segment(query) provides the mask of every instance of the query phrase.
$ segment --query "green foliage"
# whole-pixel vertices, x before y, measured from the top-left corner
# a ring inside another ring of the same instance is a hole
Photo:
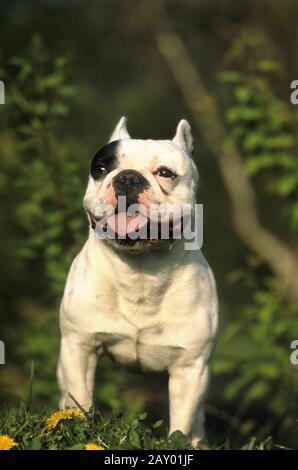
[[[279,428],[285,435],[297,432],[297,400],[298,384],[296,371],[290,360],[290,341],[298,337],[298,305],[291,302],[277,279],[267,273],[259,254],[248,258],[247,265],[232,272],[229,280],[241,282],[247,287],[250,300],[244,303],[234,315],[232,320],[222,331],[213,367],[215,374],[229,377],[229,383],[224,390],[224,399],[236,406],[235,416],[241,420],[240,432],[245,435],[258,425],[258,431],[265,434]],[[246,172],[250,178],[259,178],[269,195],[275,194],[283,201],[285,209],[283,215],[283,234],[288,237],[298,230],[298,204],[297,200],[298,176],[297,142],[295,138],[294,126],[295,118],[288,106],[276,93],[274,86],[280,71],[277,63],[268,56],[268,46],[261,35],[248,35],[243,31],[226,58],[230,69],[221,75],[222,82],[228,84],[229,104],[225,114],[227,129],[227,144],[237,146],[243,156]],[[264,402],[270,417],[261,422],[260,417],[249,412],[254,407],[262,407]]]
[[[274,418],[268,423],[263,423],[263,433],[271,432],[273,427],[283,420],[287,420],[288,424],[296,428],[297,410],[297,396],[298,388],[297,379],[290,361],[290,344],[292,339],[298,337],[298,326],[297,321],[298,307],[288,302],[282,290],[275,280],[268,279],[268,286],[261,289],[251,290],[252,302],[245,305],[241,310],[239,320],[235,320],[225,327],[217,352],[217,357],[214,363],[213,370],[215,374],[233,374],[233,378],[224,390],[224,398],[228,401],[241,397],[238,406],[238,417],[242,417],[252,404],[265,399],[269,410]],[[242,424],[244,432],[248,423],[243,420]],[[255,426],[255,422],[250,422],[248,429]]]
[[[23,406],[19,410],[12,409],[1,414],[0,434],[6,434],[15,439],[18,444],[18,449],[37,450],[57,450],[61,449],[76,450],[84,449],[85,444],[92,442],[109,449],[117,450],[140,449],[184,449],[191,448],[188,439],[179,432],[174,433],[168,440],[160,430],[161,422],[149,425],[145,422],[147,415],[143,413],[133,419],[128,419],[118,414],[111,415],[107,421],[100,414],[93,412],[89,419],[83,420],[76,418],[60,421],[54,429],[49,430],[47,426],[47,420],[50,416],[49,412],[44,411],[41,415],[32,415],[28,413]]]
[[[65,121],[74,107],[77,91],[69,82],[70,68],[69,61],[66,57],[50,55],[40,37],[36,35],[22,53],[3,58],[2,76],[10,85],[4,112],[1,116],[0,129],[3,144],[2,150],[0,188],[2,239],[0,251],[4,262],[10,269],[1,271],[3,309],[10,314],[10,322],[4,324],[1,332],[11,345],[9,361],[12,367],[8,372],[6,389],[11,399],[18,397],[24,398],[26,391],[23,384],[27,382],[31,361],[35,366],[35,372],[39,380],[35,382],[33,394],[41,403],[58,400],[55,373],[59,343],[57,295],[61,295],[70,263],[82,245],[86,224],[82,203],[83,185],[88,176],[84,165],[84,179],[80,178],[82,171],[75,139],[67,140],[64,135]],[[16,304],[12,288],[18,291]],[[7,303],[6,298],[8,288],[11,295]]]
[[[94,412],[86,421],[78,418],[62,421],[52,430],[47,429],[47,419],[50,415],[47,410],[38,415],[28,413],[23,406],[19,409],[11,409],[2,412],[0,423],[0,435],[8,435],[18,443],[16,450],[83,450],[87,443],[94,443],[108,450],[137,450],[141,449],[154,450],[179,450],[192,448],[188,439],[179,431],[174,432],[168,439],[161,427],[161,421],[149,426],[146,420],[146,413],[141,414],[132,420],[118,414],[111,415],[107,421],[100,415]],[[263,443],[254,437],[243,446],[243,450],[273,450],[281,447],[274,444],[269,436]],[[197,448],[213,450],[234,448],[232,443],[228,440],[219,446],[208,443],[200,443]]]
[[[4,134],[10,129],[10,140],[15,143],[13,160],[8,156],[3,170],[13,175],[16,198],[14,207],[15,229],[18,234],[17,255],[29,269],[33,264],[42,277],[49,298],[53,294],[61,293],[69,265],[82,241],[84,222],[83,212],[81,208],[82,186],[78,156],[65,143],[63,135],[63,120],[69,115],[77,91],[68,82],[69,69],[67,57],[50,57],[40,38],[36,36],[22,56],[14,56],[7,61],[5,78],[10,84],[11,94],[8,99],[5,115]],[[11,189],[5,185],[2,189],[2,196]]]
[[[268,55],[265,38],[258,34],[248,35],[243,32],[233,46],[227,57],[228,70],[220,75],[221,81],[230,86],[231,94],[231,100],[225,114],[228,129],[227,144],[237,146],[244,157],[245,168],[247,173],[250,177],[265,177],[265,188],[271,193],[275,194],[288,203],[284,214],[289,221],[292,229],[298,232],[298,204],[297,200],[298,182],[298,171],[297,142],[295,138],[295,111],[289,103],[277,96],[273,84],[280,79],[281,73],[279,63],[269,57],[262,57],[262,53]]]

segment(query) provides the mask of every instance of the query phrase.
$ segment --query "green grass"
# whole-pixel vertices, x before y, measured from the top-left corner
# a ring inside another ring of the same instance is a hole
[[[129,419],[122,415],[112,415],[107,419],[103,418],[99,412],[93,412],[85,419],[76,418],[62,421],[52,430],[47,429],[47,420],[52,413],[46,410],[40,414],[32,414],[27,411],[25,406],[21,405],[19,409],[13,408],[4,408],[0,414],[0,435],[7,435],[17,442],[17,450],[82,450],[87,443],[95,443],[111,450],[130,450],[143,449],[158,450],[162,449],[175,450],[188,449],[192,448],[186,436],[178,431],[174,433],[168,438],[165,434],[163,426],[161,421],[149,425],[147,414],[143,413],[133,419]],[[270,437],[261,443],[253,436],[241,449],[268,450],[279,449],[283,447],[274,444]],[[208,450],[223,449],[232,449],[236,447],[227,439],[222,445],[213,445],[207,442],[201,443],[199,448]]]

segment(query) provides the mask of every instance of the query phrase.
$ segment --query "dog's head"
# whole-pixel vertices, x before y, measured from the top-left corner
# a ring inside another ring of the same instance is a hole
[[[182,217],[177,210],[188,207],[192,208],[195,202],[195,194],[198,177],[197,170],[191,156],[193,145],[193,140],[189,123],[185,120],[181,120],[178,125],[175,136],[172,140],[148,140],[132,139],[128,133],[126,126],[126,118],[122,117],[111,135],[110,141],[99,150],[92,159],[89,180],[84,200],[84,206],[87,212],[91,227],[116,248],[137,252],[168,245],[173,242],[175,230],[182,224]],[[161,223],[168,219],[168,229],[161,234]]]

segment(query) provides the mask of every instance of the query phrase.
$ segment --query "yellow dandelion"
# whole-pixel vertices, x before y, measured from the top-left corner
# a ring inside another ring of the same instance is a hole
[[[18,445],[14,440],[7,435],[0,435],[0,451],[3,450],[10,450],[14,447]]]
[[[105,450],[105,448],[94,443],[89,443],[85,445],[85,450],[93,450],[97,451],[101,450]]]
[[[78,409],[73,408],[69,408],[67,409],[61,410],[54,413],[47,419],[47,428],[48,430],[52,430],[57,427],[58,424],[62,421],[66,420],[70,420],[74,418],[78,418],[82,420],[86,420],[86,417],[83,412]]]

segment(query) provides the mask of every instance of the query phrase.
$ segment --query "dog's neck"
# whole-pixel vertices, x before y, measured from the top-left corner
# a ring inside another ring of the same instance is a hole
[[[106,241],[98,238],[93,229],[90,229],[89,236],[87,243],[87,249],[90,254],[92,253],[92,257],[98,258],[103,255],[116,270],[120,269],[123,274],[123,269],[141,272],[149,275],[157,272],[161,270],[163,271],[175,269],[177,266],[181,266],[187,262],[189,252],[184,249],[184,240],[176,240],[170,245],[155,249],[153,248],[149,251],[139,252],[135,253],[124,250],[111,247]]]

